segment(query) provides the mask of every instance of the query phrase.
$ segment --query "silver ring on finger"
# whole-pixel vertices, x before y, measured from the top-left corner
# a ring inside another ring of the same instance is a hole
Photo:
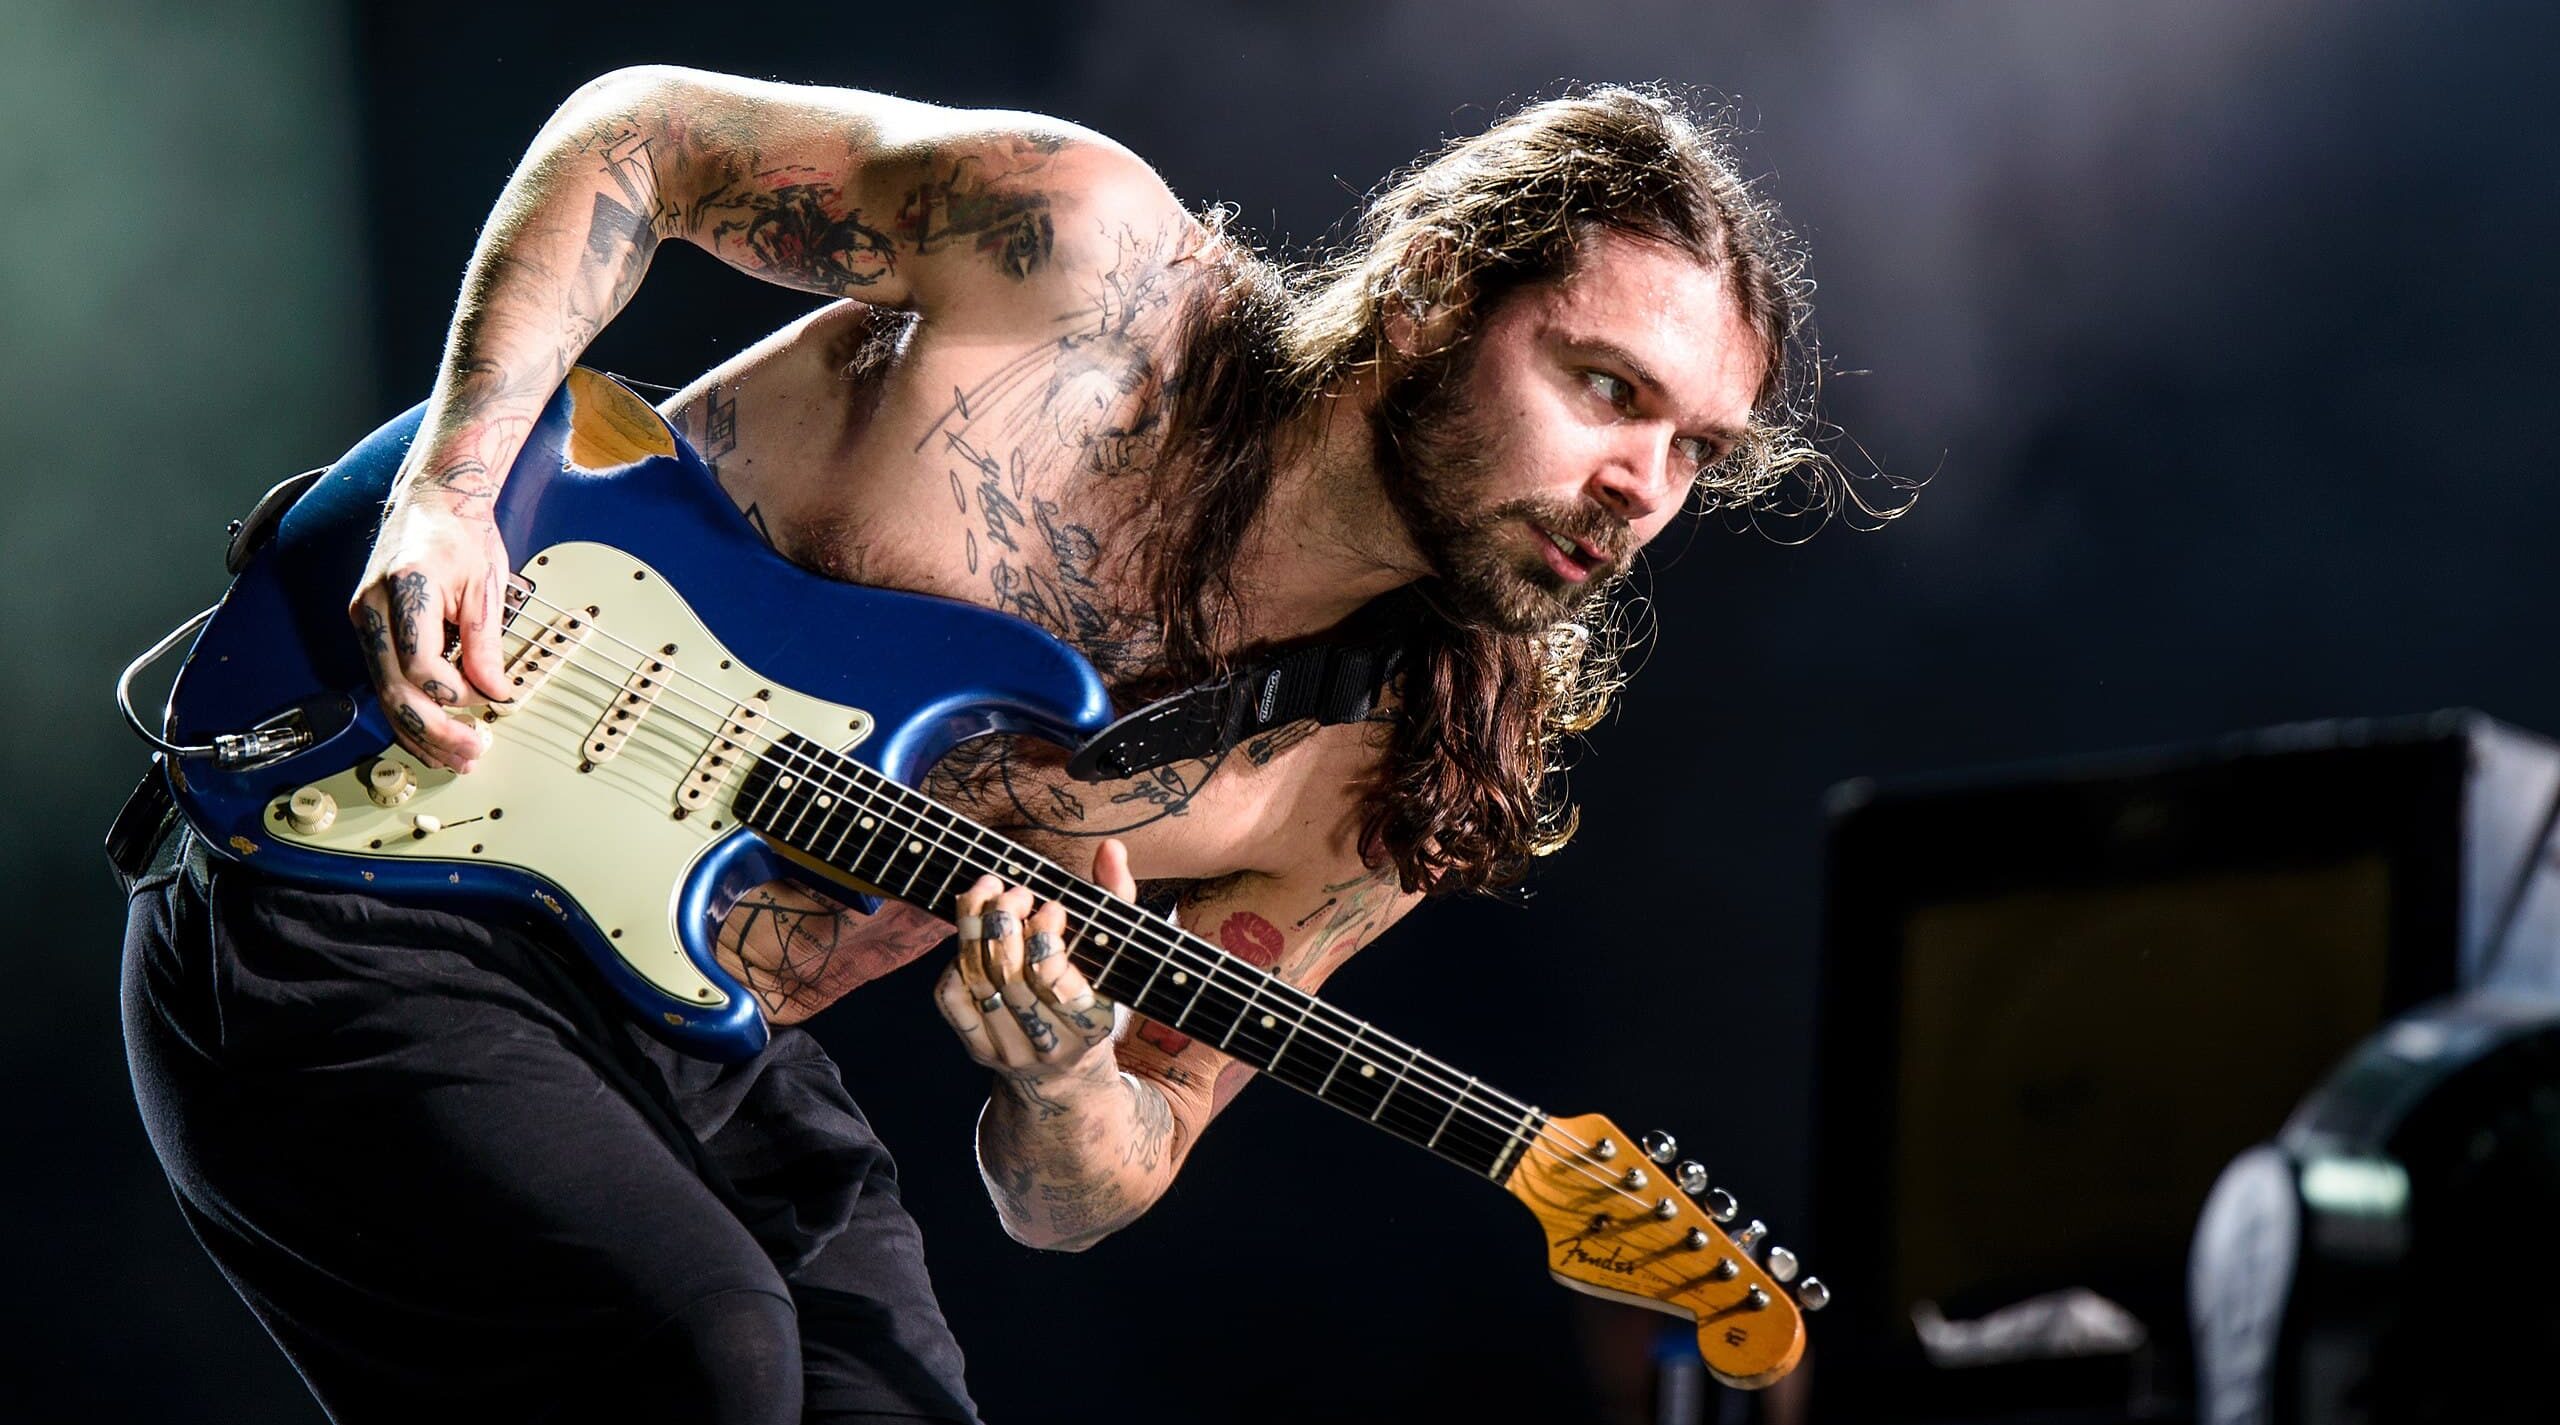
[[[978,1006],[983,1014],[992,1014],[1006,1003],[1000,991],[991,994],[978,1001]]]

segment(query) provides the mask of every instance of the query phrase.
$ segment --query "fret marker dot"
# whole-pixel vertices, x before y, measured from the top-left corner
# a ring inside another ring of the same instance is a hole
[[[1364,1078],[1373,1078],[1375,1073],[1374,1065],[1362,1064],[1359,1070],[1360,1075]]]
[[[821,794],[816,800],[816,805],[822,808],[830,806],[832,802],[831,796]]]
[[[876,824],[874,818],[866,815],[860,818],[858,824],[865,829],[870,829]]]
[[[779,779],[778,785],[784,788],[792,786],[795,779],[787,774]]]
[[[1276,1027],[1276,1020],[1272,1015],[1266,1014],[1261,1016],[1258,1021],[1261,1027],[1268,1029]]]
[[[1178,972],[1172,977],[1172,982],[1176,987],[1186,984],[1188,980],[1187,974],[1182,972]]]
[[[908,844],[907,848],[910,853],[920,852],[924,849],[920,840],[911,840]]]
[[[1099,934],[1094,937],[1096,945],[1107,945],[1111,943],[1111,937],[1107,934]]]

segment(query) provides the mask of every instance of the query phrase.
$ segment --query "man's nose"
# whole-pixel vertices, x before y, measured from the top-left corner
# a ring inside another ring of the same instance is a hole
[[[1630,426],[1628,438],[1612,446],[1594,480],[1595,494],[1605,508],[1632,525],[1653,515],[1678,495],[1672,484],[1669,439],[1658,430]]]

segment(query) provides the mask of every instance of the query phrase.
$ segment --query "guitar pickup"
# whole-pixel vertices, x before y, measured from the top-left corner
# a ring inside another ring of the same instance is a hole
[[[767,719],[763,709],[749,704],[736,704],[681,784],[676,797],[674,815],[678,819],[717,804],[716,799],[721,786],[733,772],[755,754],[747,745],[748,738],[765,736],[759,731]]]
[[[589,733],[581,755],[589,765],[601,764],[615,757],[664,690],[665,663],[650,658],[635,669]]]
[[[532,635],[507,666],[513,699],[505,702],[491,701],[490,710],[503,716],[523,708],[565,659],[582,647],[592,628],[592,622],[582,615],[564,612],[551,620],[549,624]]]

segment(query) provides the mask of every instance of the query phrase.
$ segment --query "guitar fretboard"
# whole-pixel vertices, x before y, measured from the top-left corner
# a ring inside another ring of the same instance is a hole
[[[1099,993],[1468,1170],[1500,1183],[1545,1123],[1545,1115],[1102,889],[853,759],[791,734],[755,760],[734,802],[742,823],[869,886],[947,920],[955,916],[955,896],[985,873],[1063,904],[1069,917],[1068,955]]]

